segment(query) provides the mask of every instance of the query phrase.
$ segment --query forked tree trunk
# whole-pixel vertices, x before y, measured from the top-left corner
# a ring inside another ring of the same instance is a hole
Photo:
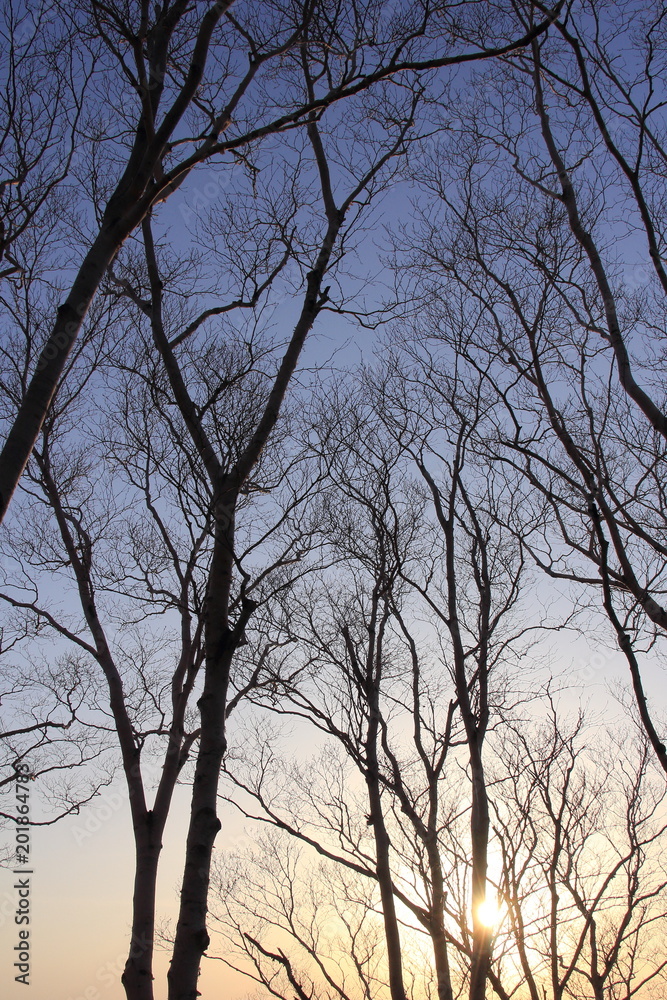
[[[201,733],[192,792],[190,821],[186,845],[186,855],[174,949],[168,974],[169,1000],[197,1000],[197,983],[201,959],[209,944],[206,920],[211,861],[214,842],[221,825],[217,815],[217,799],[220,771],[226,747],[225,719],[231,666],[234,653],[255,605],[248,601],[234,629],[229,628],[229,598],[233,569],[234,521],[236,493],[216,505],[216,529],[211,568],[208,582],[205,636],[206,650],[204,690],[198,703],[201,720]]]
[[[163,823],[157,828],[153,821],[153,813],[148,810],[141,828],[135,828],[136,860],[133,899],[133,917],[130,949],[121,981],[125,990],[128,1000],[153,1000],[153,963],[156,887],[159,858],[162,846]]]
[[[210,869],[213,845],[221,825],[217,815],[217,795],[220,771],[226,747],[225,725],[228,689],[233,656],[243,637],[244,630],[257,604],[244,598],[239,618],[232,629],[229,622],[230,596],[234,569],[235,515],[239,490],[253,470],[278,419],[284,398],[308,334],[324,302],[321,292],[322,281],[345,214],[342,210],[332,215],[319,253],[316,266],[308,275],[306,292],[300,316],[281,362],[264,410],[246,449],[229,475],[212,484],[216,495],[214,547],[207,589],[205,640],[206,653],[204,690],[198,704],[201,712],[200,742],[194,778],[179,915],[171,963],[168,974],[169,1000],[196,1000],[200,961],[210,942],[206,922]],[[187,420],[188,396],[176,387],[176,396]],[[162,348],[173,387],[180,375],[169,369],[168,351],[163,343]],[[199,426],[192,429],[196,440]]]
[[[122,979],[128,1000],[153,1000],[152,960],[153,956],[155,892],[161,842],[171,797],[178,773],[178,761],[173,755],[166,762],[157,799],[161,800],[157,815],[146,808],[145,791],[141,775],[140,756],[135,739],[135,731],[126,705],[121,674],[116,665],[96,609],[96,594],[89,563],[77,545],[56,484],[51,474],[48,459],[43,455],[36,454],[47,494],[51,502],[57,523],[76,578],[83,613],[94,641],[94,653],[108,685],[110,710],[113,716],[120,747],[132,816],[136,860],[133,899],[132,932],[130,951]],[[177,751],[180,743],[178,738],[172,747]]]

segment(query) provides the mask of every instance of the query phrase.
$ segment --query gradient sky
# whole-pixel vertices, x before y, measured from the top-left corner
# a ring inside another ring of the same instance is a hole
[[[126,1000],[120,978],[128,944],[133,867],[131,826],[127,802],[118,805],[118,794],[122,795],[123,785],[120,780],[79,814],[51,826],[32,829],[34,869],[32,893],[34,920],[31,926],[31,945],[33,949],[32,981],[29,989],[12,981],[12,948],[17,942],[12,916],[0,924],[0,966],[5,1000]],[[615,682],[628,686],[621,654],[571,635],[560,635],[551,645],[551,656],[532,660],[536,674],[549,665],[561,679],[561,707],[566,710],[588,705],[590,724],[606,727],[622,714],[608,692]],[[157,922],[175,918],[189,805],[189,789],[183,785],[177,792],[165,836],[158,891]],[[254,984],[229,971],[222,963],[204,960],[200,988],[207,1000],[236,1000],[253,991]],[[227,804],[220,809],[223,828],[216,844],[218,851],[243,845],[254,832]],[[156,957],[156,1000],[165,1000],[169,951],[158,950]],[[0,901],[14,898],[13,877],[7,870],[0,870]],[[660,677],[658,670],[647,671],[650,696],[659,698]],[[318,752],[312,737],[302,742],[303,755]],[[37,814],[39,781],[30,787]]]
[[[0,868],[0,980],[4,1000],[126,1000],[120,977],[128,949],[133,871],[133,838],[123,782],[120,776],[113,786],[76,815],[53,826],[32,829],[32,860],[31,987],[14,983],[13,946],[19,942],[12,914],[3,916],[16,897],[13,874]],[[545,676],[550,667],[562,681],[561,707],[574,710],[581,702],[590,709],[590,721],[595,725],[606,726],[622,715],[609,690],[616,683],[629,690],[627,669],[609,631],[608,646],[564,632],[547,640],[552,655],[542,657],[538,649],[526,665]],[[189,811],[189,787],[178,788],[166,832],[160,869],[157,912],[158,922],[175,919]],[[306,351],[305,365],[344,347],[335,361],[342,366],[357,363],[374,336],[325,313]],[[254,984],[227,970],[222,963],[204,960],[199,989],[206,1000],[236,1000],[255,990]],[[188,205],[195,203],[198,192],[205,198],[207,182],[214,198],[221,195],[213,171],[203,170],[166,205],[160,222],[177,230],[186,220]],[[216,845],[218,850],[239,845],[252,836],[252,829],[227,805],[220,810],[223,828]],[[382,221],[391,222],[408,211],[408,191],[398,185],[382,203]],[[663,676],[657,667],[646,671],[647,690],[656,716],[665,705]],[[155,1000],[165,1000],[169,950],[156,950]],[[320,744],[312,738],[303,741],[302,754],[316,753]],[[37,816],[40,791],[38,780],[30,788]],[[532,590],[537,610],[542,603],[546,590]],[[369,269],[375,267],[377,258],[375,250],[363,260]],[[290,302],[280,308],[290,313]]]

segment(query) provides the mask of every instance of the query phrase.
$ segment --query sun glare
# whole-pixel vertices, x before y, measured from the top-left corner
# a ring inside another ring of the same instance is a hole
[[[495,901],[488,899],[478,905],[477,911],[477,915],[480,922],[488,928],[494,928],[500,921],[501,917],[501,913],[500,909]]]

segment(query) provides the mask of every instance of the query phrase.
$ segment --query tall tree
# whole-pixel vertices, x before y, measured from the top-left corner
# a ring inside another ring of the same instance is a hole
[[[484,918],[490,833],[488,792],[483,757],[486,736],[508,709],[502,690],[504,673],[523,644],[525,628],[514,620],[523,569],[519,548],[494,517],[480,513],[478,491],[494,496],[480,470],[473,468],[466,448],[476,419],[474,388],[470,389],[471,412],[466,420],[443,392],[426,396],[422,386],[406,390],[406,369],[393,379],[377,369],[364,382],[364,394],[378,406],[381,416],[339,403],[335,418],[325,414],[319,431],[331,482],[325,523],[336,566],[324,588],[289,595],[282,628],[294,647],[290,662],[302,664],[292,680],[277,682],[285,697],[271,706],[274,712],[306,718],[337,743],[354,764],[367,787],[366,822],[374,837],[373,854],[346,829],[347,803],[330,801],[325,813],[312,801],[305,814],[294,804],[300,796],[271,791],[284,785],[278,765],[264,763],[262,754],[238,776],[233,762],[229,768],[239,788],[255,797],[265,818],[378,884],[385,932],[389,987],[392,998],[406,995],[400,923],[393,897],[406,907],[431,938],[439,999],[454,996],[449,953],[452,946],[463,956],[470,997],[484,997],[491,959],[491,932]],[[452,868],[439,849],[446,820],[440,789],[462,765],[471,779],[452,808],[468,816],[472,863],[468,898],[473,928],[461,922],[457,938],[446,925],[447,878]],[[321,822],[328,823],[339,844],[317,841]],[[418,888],[401,874],[419,870]]]
[[[201,956],[207,945],[206,916],[211,851],[218,827],[216,790],[226,742],[226,718],[247,686],[260,682],[267,639],[257,645],[258,663],[249,662],[248,645],[256,616],[273,592],[289,587],[291,574],[299,575],[311,532],[299,520],[298,509],[305,493],[315,486],[303,474],[302,448],[290,438],[289,422],[276,426],[309,329],[329,300],[328,275],[333,277],[374,194],[382,187],[409,139],[421,90],[417,83],[362,109],[376,116],[372,130],[349,118],[337,124],[340,133],[350,129],[352,160],[334,171],[316,114],[307,124],[305,149],[286,140],[266,180],[250,175],[247,203],[253,210],[256,244],[249,238],[242,194],[234,211],[219,220],[214,253],[235,262],[240,294],[225,300],[229,274],[197,297],[190,292],[212,260],[210,251],[184,270],[179,256],[155,240],[151,219],[144,220],[142,258],[129,250],[116,263],[92,316],[108,319],[81,342],[89,352],[71,355],[78,373],[61,383],[28,470],[45,513],[34,540],[25,531],[20,555],[29,561],[30,544],[37,545],[41,565],[70,577],[83,615],[73,623],[38,600],[24,602],[28,615],[54,629],[96,663],[104,680],[130,802],[136,850],[132,937],[123,980],[129,998],[151,997],[156,881],[162,837],[177,779],[191,752],[195,758],[191,812],[180,915],[169,977],[172,996],[194,996]],[[289,261],[294,267],[292,284],[301,284],[301,302],[292,336],[276,344],[265,329],[257,289],[279,296],[276,282]],[[141,622],[157,614],[171,622],[179,653],[173,662],[164,661],[160,642],[142,634]],[[158,747],[164,763],[154,802],[149,802],[141,760]],[[136,657],[130,663],[114,621],[125,621]],[[303,86],[312,91],[315,71],[303,53]],[[206,327],[213,321],[226,324],[224,342]],[[108,401],[104,420],[92,390],[103,391]],[[190,722],[190,702],[197,697],[201,724]],[[316,198],[302,192],[313,177],[320,186]],[[213,219],[203,218],[204,236]]]
[[[641,6],[642,30],[637,32],[638,5],[570,5],[568,19],[556,20],[555,32],[482,75],[460,107],[455,147],[448,139],[418,169],[425,192],[422,235],[408,241],[423,321],[413,344],[430,378],[445,377],[456,363],[486,383],[488,412],[475,448],[500,467],[524,504],[513,528],[526,551],[552,579],[577,582],[580,596],[593,591],[629,668],[636,703],[655,755],[667,772],[667,754],[660,725],[648,703],[643,674],[644,653],[651,644],[664,642],[665,549],[664,544],[664,359],[656,337],[663,324],[665,300],[661,244],[664,216],[659,190],[664,151],[664,103],[656,88],[662,57],[662,8]],[[626,43],[626,65],[617,57],[621,37]]]
[[[107,408],[91,410],[73,372],[59,391],[26,474],[33,488],[18,504],[11,543],[13,558],[24,564],[2,596],[14,615],[23,614],[33,650],[35,630],[64,647],[70,670],[51,668],[51,684],[63,683],[60,701],[76,710],[72,734],[81,755],[100,741],[110,766],[109,731],[114,730],[129,803],[135,850],[131,940],[123,980],[129,998],[152,996],[156,885],[163,835],[177,783],[200,736],[194,702],[200,692],[204,656],[204,601],[211,554],[211,515],[205,490],[194,472],[186,427],[174,421],[168,386],[139,335],[130,354],[130,336],[123,329],[124,363],[102,373],[94,358],[83,358],[79,371],[85,382],[92,375],[105,383]],[[289,583],[289,567],[308,546],[307,531],[298,524],[299,483],[298,456],[291,454],[290,481],[274,466],[272,506],[263,525],[241,535],[234,554],[243,575],[243,592],[252,591],[256,608]],[[217,431],[226,435],[230,422],[245,420],[249,396],[259,407],[262,377],[243,349],[225,351],[199,360],[216,365],[216,389],[222,371],[230,382]],[[228,716],[249,688],[261,682],[268,638],[260,626],[251,632],[247,625],[225,709]],[[57,746],[41,751],[39,745],[30,752],[30,765],[39,772],[42,755],[53,769],[58,765]],[[33,728],[43,739],[59,726],[70,726],[62,710]],[[260,570],[254,571],[252,555],[259,543],[267,556]],[[235,587],[230,597],[230,614],[235,614],[243,597]],[[162,762],[156,790],[151,792],[153,760]],[[15,746],[21,735],[10,731],[6,746]],[[80,441],[81,422],[87,424],[88,440]],[[56,579],[65,598],[53,592]]]
[[[381,19],[381,7],[361,8],[354,2],[332,9],[309,1],[301,5],[266,3],[261,9],[228,0],[191,5],[181,0],[159,6],[137,1],[122,9],[94,0],[83,0],[75,5],[58,5],[58,13],[67,25],[68,39],[85,39],[85,64],[96,63],[98,85],[87,89],[93,96],[80,113],[93,120],[102,108],[109,119],[104,133],[95,127],[89,154],[90,164],[79,169],[96,196],[90,208],[96,214],[89,235],[77,248],[70,286],[56,312],[48,338],[34,352],[34,368],[0,454],[0,518],[4,516],[34,444],[78,333],[105,274],[130,234],[181,186],[195,167],[213,158],[246,156],[252,145],[266,136],[306,123],[324,108],[364,92],[373,85],[402,74],[486,58],[525,44],[550,25],[553,15],[514,38],[516,19],[494,8],[480,31],[471,19],[469,49],[460,34],[461,10],[417,5],[407,17]],[[306,46],[315,68],[312,88],[295,92],[292,77]],[[488,27],[511,40],[486,46]],[[41,107],[42,122],[51,110]],[[10,72],[10,90],[16,86]]]

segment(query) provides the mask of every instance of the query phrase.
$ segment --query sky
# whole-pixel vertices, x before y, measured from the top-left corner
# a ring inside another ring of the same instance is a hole
[[[33,827],[31,834],[31,987],[14,982],[12,972],[18,928],[12,914],[17,897],[16,877],[10,870],[0,867],[0,978],[4,1000],[125,1000],[120,980],[128,945],[133,867],[133,847],[130,817],[121,778],[117,780],[79,813],[52,826]],[[608,643],[563,633],[548,640],[549,655],[544,655],[542,668],[552,667],[562,683],[561,703],[566,710],[575,711],[581,702],[590,709],[594,725],[607,726],[622,715],[610,691],[618,681],[627,689],[627,669],[609,634]],[[189,809],[189,788],[179,787],[168,822],[161,861],[158,898],[158,921],[175,919]],[[357,329],[348,320],[324,313],[305,353],[305,365],[333,356],[332,367],[350,367],[369,357],[375,334]],[[227,173],[204,170],[191,178],[166,206],[161,220],[170,234],[191,220],[192,213],[209,208],[225,197]],[[384,200],[375,217],[375,232],[366,236],[362,249],[364,265],[373,271],[378,263],[378,245],[384,242],[383,224],[410,213],[410,192],[400,184]],[[251,984],[219,963],[203,961],[200,990],[210,1000],[237,1000],[253,989]],[[253,839],[254,831],[228,805],[221,808],[222,829],[216,849],[232,848]],[[158,949],[156,957],[156,1000],[165,1000],[169,951]],[[663,684],[658,666],[647,671],[647,687],[654,704],[662,704]],[[275,318],[289,329],[294,307],[288,295],[278,307]],[[40,785],[38,780],[29,787],[36,816],[40,814]],[[310,737],[295,749],[305,757],[318,749]],[[545,601],[547,590],[537,587],[532,595],[536,609]]]
[[[34,849],[32,885],[34,921],[31,925],[31,943],[34,955],[30,989],[9,979],[13,948],[18,942],[11,912],[7,918],[5,902],[15,907],[14,877],[5,869],[0,870],[0,966],[5,1000],[124,1000],[125,994],[120,981],[128,947],[133,868],[133,849],[130,817],[121,782],[116,782],[76,817],[70,817],[53,826],[32,828],[32,845]],[[188,812],[188,789],[182,786],[177,795],[164,839],[159,890],[158,920],[174,919]],[[205,962],[201,981],[208,996],[215,996],[219,987],[230,1000],[245,995],[245,983],[218,962]],[[245,835],[237,817],[227,809],[217,848],[232,847]],[[156,954],[156,997],[166,997],[165,979],[169,955],[165,949]],[[33,787],[33,795],[38,797],[40,789]]]
[[[17,936],[9,906],[15,901],[14,875],[0,868],[0,976],[3,982],[3,1000],[125,1000],[120,978],[128,947],[133,869],[133,850],[130,816],[120,778],[78,814],[52,826],[32,828],[31,847],[33,851],[31,947],[32,955],[30,989],[13,981],[12,966]],[[562,688],[561,703],[565,710],[575,711],[580,703],[590,708],[592,724],[604,727],[622,716],[609,690],[617,680],[627,689],[626,667],[609,634],[608,645],[569,633],[550,638],[544,645],[544,665],[553,669]],[[167,826],[160,868],[157,920],[175,920],[189,805],[188,788],[180,787]],[[345,346],[333,367],[353,365],[369,353],[355,337],[351,325],[326,315],[310,349],[312,358],[329,356],[342,330]],[[253,990],[253,984],[227,969],[221,962],[203,960],[200,989],[204,997],[240,1000]],[[216,845],[218,850],[236,846],[255,833],[227,804],[220,809],[223,828]],[[155,964],[155,1000],[166,1000],[166,974],[169,958],[168,950],[157,948]],[[661,695],[660,672],[647,672],[648,690],[654,699]],[[547,588],[537,588],[532,596],[536,611],[547,599]],[[30,786],[34,807],[39,811],[39,780]],[[304,758],[314,751],[312,737],[300,747]],[[529,659],[534,670],[537,657]]]
[[[32,828],[31,845],[33,852],[31,944],[33,955],[30,990],[10,978],[14,947],[18,942],[12,914],[16,903],[15,877],[6,869],[0,869],[0,975],[4,979],[2,1000],[126,1000],[120,980],[128,943],[133,869],[133,850],[130,818],[121,780],[117,780],[79,813],[52,826]],[[541,661],[556,673],[562,711],[575,712],[580,705],[587,707],[592,728],[606,728],[623,716],[610,691],[616,682],[627,683],[622,656],[610,646],[589,642],[570,633],[549,642],[550,655]],[[168,823],[160,867],[157,914],[159,923],[175,919],[189,804],[189,788],[179,786]],[[252,984],[217,961],[203,961],[200,985],[202,996],[239,1000],[252,991]],[[218,851],[246,846],[257,831],[230,806],[221,804],[222,830],[215,845]],[[165,1000],[169,951],[157,949],[156,958],[156,1000]],[[303,760],[318,752],[318,741],[306,731],[293,742],[292,750]],[[660,671],[647,671],[649,693],[654,700],[660,698]],[[39,781],[30,786],[34,807],[39,812]],[[531,656],[532,670],[540,670]]]

